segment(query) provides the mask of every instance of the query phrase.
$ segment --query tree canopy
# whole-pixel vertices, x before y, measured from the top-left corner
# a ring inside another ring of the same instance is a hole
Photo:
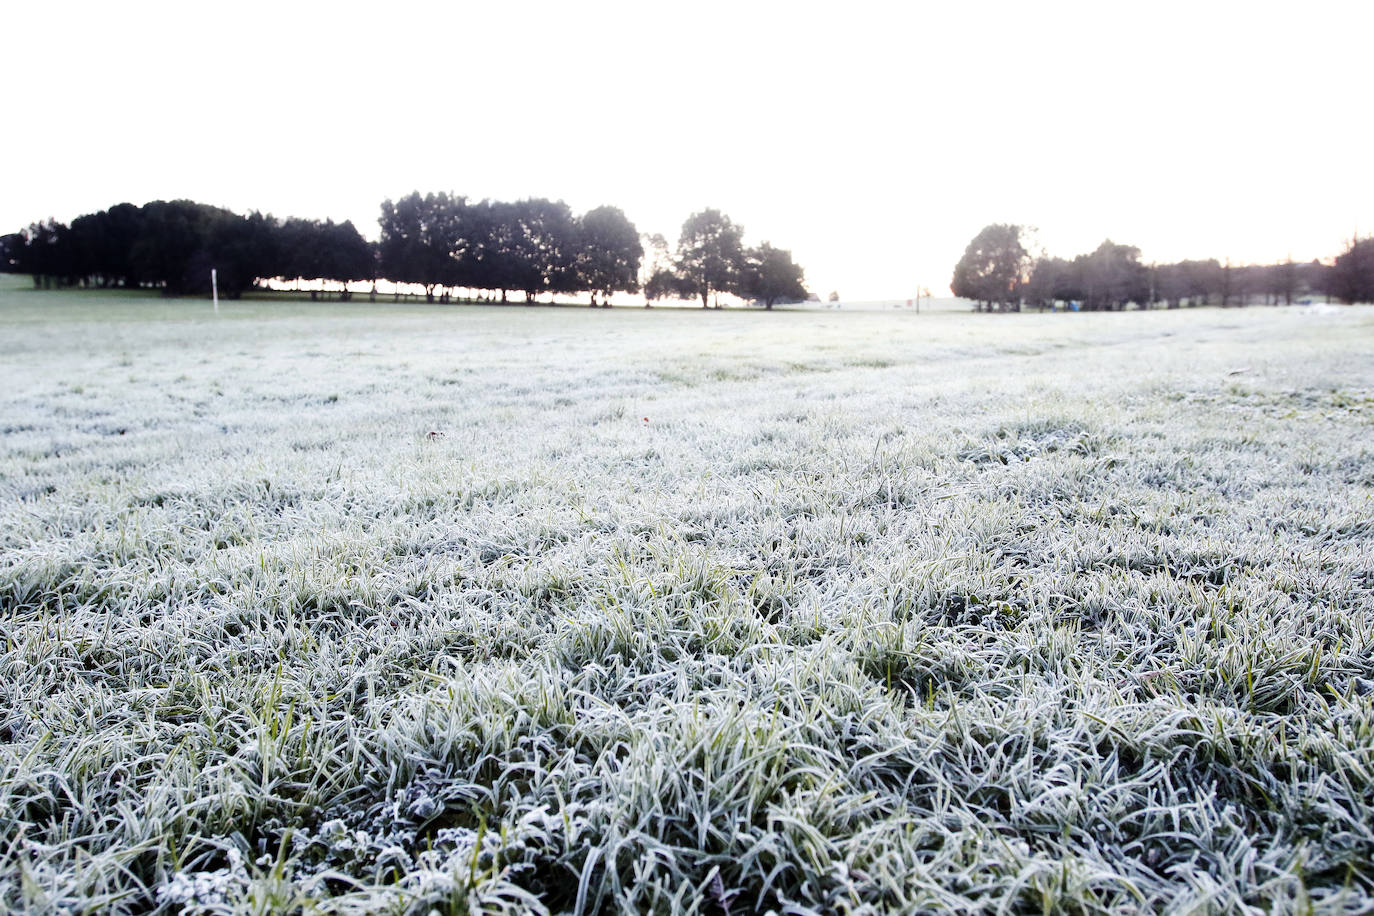
[[[745,254],[741,279],[741,292],[744,296],[762,301],[767,309],[771,309],[777,301],[804,301],[808,294],[804,284],[804,273],[802,268],[793,261],[791,252],[773,247],[770,243],[764,242],[757,247],[749,249]]]
[[[700,299],[703,308],[708,307],[711,295],[737,290],[744,261],[743,230],[717,209],[708,208],[688,216],[682,227],[678,245],[676,268],[684,288]]]
[[[1022,240],[1024,228],[1013,224],[993,224],[985,227],[970,241],[962,257],[955,267],[951,285],[954,295],[973,300],[989,310],[995,306],[1005,310],[1020,301],[1022,286],[1030,265],[1029,254]]]
[[[806,298],[802,269],[788,252],[767,243],[745,250],[742,229],[717,209],[702,210],[686,219],[675,253],[661,235],[642,236],[622,210],[607,204],[577,215],[562,200],[474,201],[453,193],[415,191],[380,205],[378,243],[367,242],[352,223],[276,217],[256,212],[245,215],[188,200],[152,201],[141,206],[125,203],[75,218],[70,226],[49,219],[0,237],[0,270],[31,273],[39,286],[86,285],[156,288],[168,295],[208,293],[210,270],[217,270],[221,294],[233,298],[260,281],[333,281],[348,298],[348,283],[384,278],[397,285],[420,285],[429,300],[447,301],[454,289],[498,293],[504,303],[514,291],[533,303],[541,296],[589,295],[592,304],[607,304],[615,293],[644,291],[647,303],[659,298],[698,298],[705,307],[725,293],[755,299],[770,308],[778,301]]]
[[[284,279],[297,281],[319,279],[334,281],[343,284],[343,297],[348,299],[347,283],[374,279],[379,271],[375,252],[350,221],[337,224],[329,220],[321,221],[293,218],[285,221],[279,228],[278,275]]]
[[[597,294],[608,300],[615,291],[632,292],[638,290],[638,273],[644,254],[644,248],[636,228],[619,208],[603,206],[589,211],[578,220],[578,241],[576,257],[576,269],[583,288],[593,293],[593,305]]]
[[[1348,302],[1374,302],[1374,236],[1361,239],[1352,239],[1345,251],[1335,259],[1331,280],[1332,289],[1335,295]]]
[[[1255,301],[1290,304],[1303,293],[1332,295],[1350,302],[1374,298],[1374,241],[1354,239],[1334,264],[1296,263],[1289,259],[1277,263],[1239,266],[1213,259],[1187,260],[1166,264],[1145,264],[1137,247],[1105,239],[1094,251],[1067,259],[1045,253],[1032,261],[1022,244],[1028,230],[1016,225],[996,224],[985,227],[969,245],[955,269],[952,289],[956,295],[975,300],[975,309],[1019,310],[1024,304],[1047,309],[1062,303],[1073,310],[1121,310],[1133,305],[1142,309],[1161,302],[1172,308],[1197,304],[1242,305]]]
[[[295,244],[300,235],[268,215],[254,212],[242,217],[224,209],[187,200],[155,201],[140,206],[124,203],[74,219],[69,227],[51,220],[35,224],[5,239],[6,257],[11,270],[33,274],[36,285],[86,285],[160,288],[167,296],[209,292],[211,268],[217,270],[220,293],[231,298],[239,295],[261,277],[292,276],[286,264],[305,257]],[[364,258],[359,246],[368,244],[346,223],[317,244],[332,258],[351,256],[359,265],[347,272],[368,276],[375,271],[362,265]],[[310,276],[328,276],[332,269],[311,270]],[[371,248],[367,247],[366,261],[371,263]]]

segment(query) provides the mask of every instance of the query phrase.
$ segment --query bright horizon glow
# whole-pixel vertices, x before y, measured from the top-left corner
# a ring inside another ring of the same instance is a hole
[[[375,239],[379,203],[415,191],[451,191],[474,198],[561,197],[578,213],[605,203],[621,207],[642,232],[661,232],[672,244],[687,214],[714,205],[743,225],[750,245],[766,240],[793,252],[815,294],[839,290],[846,300],[906,298],[921,284],[941,297],[966,243],[988,222],[1036,225],[1044,249],[1069,258],[1107,239],[1139,246],[1146,262],[1210,256],[1245,264],[1333,257],[1354,232],[1374,232],[1374,173],[1364,161],[1374,136],[1364,101],[1374,9],[1366,3],[1056,4],[847,4],[841,14],[788,4],[650,6],[634,3],[475,5],[249,3],[216,9],[169,3],[26,5],[7,10],[2,48],[15,81],[1,158],[0,233],[51,216],[64,221],[124,201],[189,198],[239,211],[349,221]]]

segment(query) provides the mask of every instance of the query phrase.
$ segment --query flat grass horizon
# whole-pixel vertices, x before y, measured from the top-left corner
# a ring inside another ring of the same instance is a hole
[[[308,304],[312,306],[333,305],[387,310],[406,306],[433,309],[468,306],[510,308],[592,309],[590,303],[565,297],[560,301],[526,302],[519,291],[507,303],[491,298],[468,298],[452,297],[449,301],[427,300],[423,292],[403,291],[397,296],[391,291],[377,291],[374,301],[367,291],[352,290],[350,299],[342,300],[337,289],[314,290],[314,299],[308,281],[299,288],[250,288],[237,299],[221,298],[221,307],[268,303],[281,305]],[[0,292],[10,293],[10,304],[26,299],[36,306],[50,308],[61,305],[88,305],[100,299],[107,304],[115,300],[155,300],[167,303],[182,303],[193,307],[198,303],[212,304],[210,294],[187,294],[169,297],[152,288],[132,288],[66,287],[43,289],[34,287],[31,275],[0,272]],[[837,309],[827,302],[779,302],[772,307],[771,312],[844,312],[847,304],[851,313],[894,309],[901,299],[840,302]],[[646,308],[642,303],[616,303],[610,308],[652,311],[693,311],[715,313],[733,313],[741,311],[769,311],[761,305],[749,305],[733,298],[725,308],[702,309],[699,300],[658,300]],[[906,309],[916,314],[971,311],[972,302],[954,297],[923,298],[920,309]],[[29,299],[30,294],[44,295],[44,300]]]
[[[26,912],[298,913],[1374,912],[1374,308],[1272,308],[1012,315],[542,308],[326,303],[220,303],[22,289],[0,285],[0,908]]]

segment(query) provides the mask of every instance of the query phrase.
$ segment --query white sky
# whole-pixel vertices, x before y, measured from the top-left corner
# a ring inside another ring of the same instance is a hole
[[[1245,261],[1333,256],[1353,231],[1374,232],[1374,119],[1369,108],[1374,2],[819,3],[354,3],[7,3],[0,18],[0,52],[7,88],[0,142],[0,232],[52,215],[63,220],[123,201],[187,197],[237,210],[344,220],[375,238],[379,202],[417,188],[504,199],[562,197],[578,212],[606,202],[623,208],[641,231],[660,231],[672,242],[689,212],[715,205],[745,227],[746,239],[792,249],[816,292],[839,289],[846,299],[907,297],[918,282],[944,295],[955,262],[970,238],[989,221],[1034,224],[1049,251],[1071,257],[1109,237],[1141,247],[1146,261],[1209,256]]]

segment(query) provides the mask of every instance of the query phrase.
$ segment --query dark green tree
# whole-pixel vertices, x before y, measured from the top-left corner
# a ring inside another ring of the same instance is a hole
[[[1268,266],[1267,271],[1267,291],[1272,298],[1274,304],[1291,305],[1298,290],[1298,267],[1289,256],[1284,261]]]
[[[228,211],[187,200],[149,202],[141,210],[139,233],[131,249],[130,256],[133,268],[141,279],[161,288],[164,295],[173,296],[209,286],[208,267],[203,278],[198,275],[205,264],[196,256],[204,254],[212,222],[232,215]]]
[[[66,225],[51,219],[32,224],[21,233],[24,240],[19,271],[31,274],[35,287],[45,288],[64,285],[72,281],[76,273],[75,261],[70,243],[70,232]]]
[[[382,202],[379,220],[380,234],[378,246],[379,268],[383,276],[397,284],[422,282],[423,270],[420,264],[422,240],[422,199],[418,192],[413,192],[393,203],[389,198]]]
[[[465,285],[459,266],[464,250],[461,228],[467,204],[465,199],[444,193],[421,195],[417,190],[395,202],[384,200],[379,221],[381,230],[378,251],[380,273],[394,282],[418,284],[424,286],[427,301],[433,301],[436,287]]]
[[[1223,286],[1224,267],[1215,258],[1205,260],[1186,260],[1178,263],[1182,293],[1187,299],[1190,306],[1204,305],[1210,303],[1214,296],[1220,296]]]
[[[1114,243],[1108,238],[1090,255],[1080,255],[1074,263],[1081,272],[1082,299],[1087,310],[1120,309],[1132,302],[1142,305],[1149,303],[1149,282],[1147,267],[1140,263],[1140,248]]]
[[[1374,302],[1374,236],[1361,239],[1352,239],[1344,252],[1335,259],[1335,265],[1330,277],[1331,288],[1336,296],[1347,303]]]
[[[1310,295],[1321,295],[1329,301],[1335,293],[1335,267],[1331,264],[1324,264],[1319,259],[1315,259],[1309,263],[1301,265],[1298,274],[1300,286]]]
[[[285,221],[280,228],[281,267],[280,276],[292,280],[322,279],[337,282],[345,285],[340,297],[345,301],[351,297],[346,286],[349,282],[374,279],[378,273],[374,249],[348,220],[341,224],[292,218]]]
[[[473,222],[474,229],[467,258],[471,263],[472,285],[478,288],[500,292],[500,301],[504,303],[508,301],[510,291],[522,289],[536,282],[528,262],[528,250],[521,204],[501,201],[484,201]]]
[[[576,270],[579,288],[591,293],[594,306],[599,294],[609,305],[609,298],[616,291],[635,292],[638,288],[638,273],[644,254],[644,248],[636,228],[619,208],[603,206],[589,211],[576,220]]]
[[[1156,292],[1160,300],[1164,302],[1169,309],[1179,308],[1188,292],[1187,277],[1182,263],[1159,265],[1156,274]]]
[[[11,273],[19,273],[23,262],[25,242],[24,236],[20,233],[13,233],[0,236],[0,272]]]
[[[807,296],[803,269],[793,261],[791,252],[773,247],[768,241],[750,249],[745,253],[741,289],[743,295],[763,302],[766,309],[771,309],[777,301],[804,301]]]
[[[699,297],[703,308],[708,307],[712,295],[716,294],[716,304],[719,305],[719,293],[737,291],[744,260],[742,240],[743,230],[717,209],[708,208],[688,217],[682,227],[677,249],[676,270],[693,296]]]
[[[74,258],[79,263],[79,272],[87,281],[103,287],[122,285],[128,287],[139,285],[133,264],[132,251],[142,229],[143,217],[140,208],[129,203],[119,203],[106,210],[79,217],[72,222]]]
[[[673,270],[661,267],[654,270],[644,283],[643,289],[646,300],[646,307],[655,301],[668,298],[692,298],[696,292]]]
[[[377,275],[376,253],[373,247],[358,231],[349,220],[337,225],[327,219],[320,230],[324,255],[320,262],[321,278],[342,284],[341,300],[347,301],[352,296],[347,289],[348,282],[374,280]]]
[[[1027,302],[1042,309],[1052,306],[1057,301],[1071,301],[1081,297],[1076,285],[1073,266],[1063,258],[1053,257],[1042,257],[1034,263],[1022,291]]]
[[[1013,224],[992,224],[983,228],[971,241],[955,268],[951,284],[953,295],[973,300],[977,309],[991,310],[995,306],[1002,310],[1019,309],[1022,294],[1021,290],[1030,262],[1029,253],[1022,240],[1026,230],[1021,226]]]
[[[72,221],[68,235],[64,242],[70,249],[68,256],[72,264],[74,274],[84,283],[106,286],[109,282],[104,277],[105,252],[108,246],[105,236],[104,211],[78,216]]]
[[[280,260],[276,274],[284,280],[296,282],[298,290],[300,281],[320,278],[323,271],[323,258],[321,250],[320,225],[318,221],[293,217],[283,221],[278,230]]]
[[[517,281],[513,288],[522,290],[529,304],[541,293],[568,294],[580,290],[577,263],[579,250],[578,227],[570,208],[562,201],[551,201],[541,197],[516,202],[510,210],[514,215],[514,226],[510,238]]]
[[[216,270],[219,294],[230,299],[236,299],[253,286],[258,278],[277,275],[281,261],[277,223],[269,216],[254,212],[245,217],[220,210],[210,221],[203,247],[192,257],[190,274],[184,286],[186,292],[205,292],[210,287],[210,269]]]

